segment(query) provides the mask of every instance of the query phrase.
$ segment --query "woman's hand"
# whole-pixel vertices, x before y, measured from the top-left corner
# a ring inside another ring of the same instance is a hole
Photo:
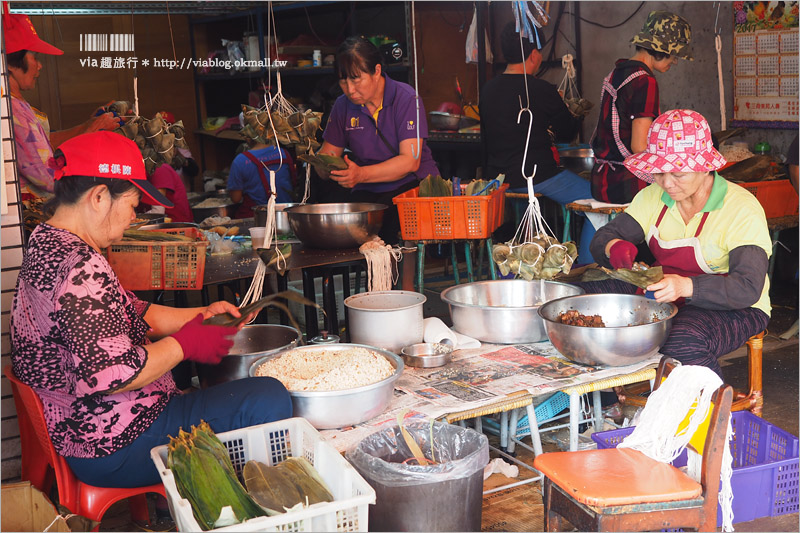
[[[345,155],[344,160],[349,167],[345,170],[335,170],[330,173],[330,178],[336,181],[342,186],[346,188],[352,188],[357,184],[363,182],[362,167],[351,161],[347,155]]]
[[[241,315],[238,307],[231,303],[223,300],[211,304],[202,311],[203,319],[204,320],[219,314],[228,313],[235,317],[240,317]],[[258,314],[254,312],[249,315],[246,319],[239,327],[240,330],[245,324],[250,322]]]
[[[691,278],[682,276],[675,274],[666,274],[662,280],[656,283],[649,285],[646,290],[653,291],[657,302],[672,302],[680,298],[691,298],[693,293],[693,283]]]

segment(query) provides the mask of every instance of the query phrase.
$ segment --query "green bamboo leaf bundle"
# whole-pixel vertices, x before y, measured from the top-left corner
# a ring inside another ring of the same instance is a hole
[[[446,180],[439,176],[428,175],[427,177],[420,182],[419,191],[419,197],[448,197],[453,196],[452,185],[451,180]]]
[[[304,457],[292,457],[275,466],[269,466],[263,463],[253,460],[247,462],[243,470],[245,485],[250,496],[269,513],[279,514],[293,508],[298,504],[311,505],[317,503],[333,501],[333,496],[316,470]]]
[[[168,447],[168,466],[172,472],[180,495],[190,502],[194,516],[203,530],[208,530],[221,526],[220,519],[224,508],[229,507],[235,518],[236,523],[267,514],[248,494],[237,478],[231,462],[224,446],[204,421],[198,426],[193,426],[190,434],[180,429],[178,437],[171,438]]]
[[[184,235],[167,233],[155,231],[137,230],[130,229],[123,232],[123,240],[142,241],[184,242],[195,242],[194,238]]]

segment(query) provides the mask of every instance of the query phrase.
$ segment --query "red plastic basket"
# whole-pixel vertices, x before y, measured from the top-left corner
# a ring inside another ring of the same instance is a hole
[[[126,290],[193,290],[202,288],[205,265],[206,250],[209,243],[201,231],[193,227],[185,228],[158,229],[150,231],[188,236],[194,238],[194,242],[136,241],[122,241],[111,245],[106,251],[106,257]]]
[[[739,184],[753,194],[763,207],[767,218],[774,218],[798,214],[798,209],[800,206],[798,195],[791,183],[788,179],[746,183]]]
[[[733,439],[730,444],[733,461],[733,472],[731,481],[734,497],[733,501],[734,523],[753,520],[762,517],[797,513],[800,508],[800,465],[798,461],[798,438],[747,411],[732,412]],[[635,428],[630,427],[595,433],[590,436],[597,444],[598,449],[614,448]],[[677,467],[686,465],[687,460],[685,450],[672,464]],[[718,511],[717,523],[721,525],[721,512]]]
[[[419,187],[408,191],[393,198],[393,202],[397,205],[402,237],[406,240],[437,240],[482,239],[488,238],[502,223],[504,214],[504,194],[510,185],[504,183],[500,188],[486,196],[419,197]]]

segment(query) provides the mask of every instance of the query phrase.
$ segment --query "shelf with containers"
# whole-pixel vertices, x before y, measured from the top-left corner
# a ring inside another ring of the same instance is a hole
[[[324,121],[336,97],[341,94],[330,60],[338,45],[350,35],[385,36],[388,45],[381,48],[386,56],[385,71],[392,78],[406,82],[411,81],[413,69],[407,52],[411,37],[410,6],[408,2],[333,2],[295,2],[273,5],[276,36],[268,32],[269,10],[267,3],[245,3],[241,8],[222,15],[210,17],[190,17],[189,22],[193,58],[217,67],[206,70],[193,64],[194,72],[197,120],[201,127],[209,117],[231,117],[239,115],[242,103],[257,106],[263,104],[263,85],[274,85],[278,70],[281,75],[282,94],[296,106],[305,106],[325,113]],[[242,140],[236,131],[218,132],[197,129],[196,133],[200,150],[198,160],[203,170],[219,170],[229,166],[235,156],[236,142]],[[222,39],[241,42],[247,59],[260,60],[259,66],[248,66],[238,71],[225,70],[212,60],[214,52],[223,49]],[[268,33],[274,44],[277,37],[277,57],[270,59],[267,44]],[[275,59],[289,63],[280,67],[268,68],[266,63]],[[320,66],[313,66],[314,50],[319,50]]]

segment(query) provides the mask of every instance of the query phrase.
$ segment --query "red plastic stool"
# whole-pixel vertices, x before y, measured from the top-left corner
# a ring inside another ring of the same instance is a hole
[[[47,495],[52,484],[54,474],[59,494],[59,503],[72,512],[99,523],[93,530],[97,532],[103,516],[110,506],[120,500],[128,498],[132,519],[141,523],[149,523],[149,514],[145,495],[150,492],[165,495],[165,489],[161,483],[143,487],[129,488],[112,488],[98,487],[86,484],[77,479],[64,458],[58,454],[53,446],[48,433],[41,400],[32,388],[18,380],[10,365],[4,368],[4,373],[11,383],[20,431],[21,446],[23,451],[22,460],[22,480],[26,480]]]

